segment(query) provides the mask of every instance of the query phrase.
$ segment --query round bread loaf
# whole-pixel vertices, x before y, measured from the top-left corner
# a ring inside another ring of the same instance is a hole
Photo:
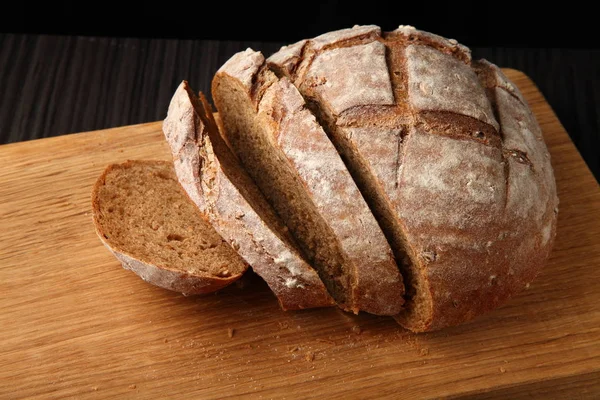
[[[378,26],[357,26],[351,29],[332,32],[285,47],[267,59],[267,65],[280,77],[287,77],[298,89],[340,154],[386,235],[399,262],[406,287],[406,302],[403,311],[395,317],[400,324],[414,331],[428,331],[462,323],[500,306],[534,279],[549,256],[555,235],[558,206],[555,182],[549,155],[538,123],[520,92],[496,66],[484,60],[472,61],[469,49],[451,40],[407,26],[383,34]]]

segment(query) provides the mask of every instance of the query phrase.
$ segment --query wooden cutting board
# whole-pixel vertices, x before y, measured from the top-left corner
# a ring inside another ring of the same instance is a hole
[[[551,152],[561,202],[556,245],[547,267],[529,288],[505,306],[466,325],[428,334],[412,334],[399,327],[391,318],[346,314],[335,309],[282,312],[262,281],[250,274],[239,284],[205,297],[188,297],[151,286],[121,266],[97,239],[91,222],[90,187],[107,164],[132,159],[170,159],[159,122],[0,146],[0,398],[222,398],[242,396],[253,398],[343,398],[524,397],[534,393],[542,397],[600,397],[600,189],[560,123],[533,83],[519,71],[507,70],[507,75],[517,83],[535,112]]]

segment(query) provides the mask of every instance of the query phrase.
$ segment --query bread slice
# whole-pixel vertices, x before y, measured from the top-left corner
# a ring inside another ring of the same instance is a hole
[[[557,197],[549,157],[538,126],[522,99],[498,73],[472,64],[469,49],[451,40],[407,26],[382,34],[379,27],[372,25],[332,32],[282,48],[267,60],[269,67],[279,76],[289,78],[300,91],[333,142],[381,225],[399,260],[407,289],[407,306],[396,318],[404,326],[415,331],[433,330],[467,321],[504,303],[535,277],[548,256],[555,233]],[[491,101],[488,95],[494,90],[500,93]],[[480,81],[488,82],[488,91]]]
[[[282,218],[319,273],[333,297],[342,308],[356,313],[360,310],[381,315],[394,315],[402,309],[404,289],[401,276],[385,237],[334,147],[304,102],[300,94],[287,78],[279,79],[267,68],[262,54],[249,49],[235,55],[221,67],[213,79],[212,94],[224,127],[223,134],[262,192]]]
[[[214,227],[266,282],[278,299],[282,309],[291,310],[331,306],[335,304],[318,275],[306,261],[289,233],[221,137],[210,108],[202,94],[198,99],[185,80],[177,89],[170,103],[168,115],[163,124],[163,131],[173,153],[175,169],[182,186],[193,201]]]
[[[98,236],[104,244],[126,268],[132,271],[151,284],[188,295],[213,292],[226,286],[241,277],[248,265],[241,258],[200,215],[179,184],[171,162],[161,161],[128,161],[121,164],[110,164],[97,180],[92,193],[92,205],[93,219]]]

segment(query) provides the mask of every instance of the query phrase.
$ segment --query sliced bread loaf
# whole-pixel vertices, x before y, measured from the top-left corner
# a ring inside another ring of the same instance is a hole
[[[235,55],[221,67],[213,79],[212,94],[223,125],[223,134],[246,169],[286,224],[319,273],[333,297],[342,308],[356,313],[360,310],[381,315],[394,315],[401,311],[403,302],[404,286],[390,248],[381,230],[336,150],[292,83],[286,78],[279,79],[267,67],[261,53],[249,49]]]
[[[247,268],[247,264],[202,217],[194,205],[187,197],[177,180],[172,163],[161,161],[128,161],[124,163],[109,165],[96,182],[92,194],[93,219],[98,236],[105,245],[126,268],[132,271],[148,282],[166,289],[180,292],[187,295],[209,293],[224,287],[241,277]]]
[[[406,26],[383,34],[378,26],[357,26],[350,29],[333,32],[283,48],[267,60],[270,68],[280,76],[288,77],[300,91],[336,146],[387,236],[401,265],[407,288],[407,306],[396,318],[403,326],[416,331],[427,331],[461,323],[501,305],[534,278],[547,258],[555,235],[558,200],[549,156],[538,125],[522,97],[494,65],[484,62],[472,63],[469,49],[452,40]]]
[[[180,183],[193,201],[214,227],[266,282],[279,300],[282,309],[291,310],[331,306],[335,304],[318,275],[306,261],[285,226],[273,211],[252,180],[243,169],[220,135],[209,105],[202,94],[198,99],[185,80],[177,89],[171,101],[166,119],[163,124],[163,131],[172,151],[175,167]]]

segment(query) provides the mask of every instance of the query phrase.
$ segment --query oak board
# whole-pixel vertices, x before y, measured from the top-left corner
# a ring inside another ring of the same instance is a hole
[[[532,395],[545,398],[592,398],[600,396],[600,188],[548,104],[532,82],[519,71],[507,70],[507,75],[520,87],[541,125],[550,151],[558,186],[560,206],[556,244],[547,266],[529,288],[499,309],[462,326],[425,334],[412,334],[399,327],[391,318],[347,314],[332,308],[297,312],[281,312],[275,299],[261,280],[250,273],[239,283],[210,296],[188,297],[152,286],[122,268],[96,237],[90,218],[90,193],[93,183],[107,164],[132,159],[169,159],[170,155],[158,122],[0,146],[0,399],[92,398],[328,398],[528,398]]]

